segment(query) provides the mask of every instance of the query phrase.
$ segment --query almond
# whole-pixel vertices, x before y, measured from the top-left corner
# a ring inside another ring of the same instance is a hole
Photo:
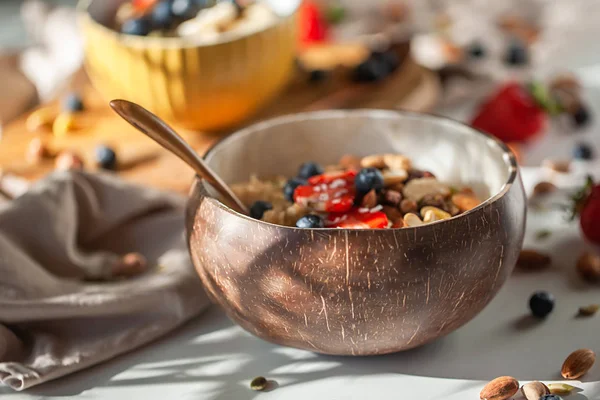
[[[579,349],[570,354],[564,362],[561,371],[561,375],[566,379],[578,379],[589,371],[595,362],[595,353],[589,349]]]
[[[536,196],[544,195],[553,192],[557,190],[556,186],[550,182],[544,181],[537,183],[533,190],[533,195]]]
[[[365,208],[370,208],[368,209],[374,208],[377,204],[377,195],[375,191],[376,190],[371,190],[364,196],[361,202],[361,206]]]
[[[509,376],[502,376],[495,379],[491,381],[484,387],[480,393],[480,400],[506,400],[515,395],[518,391],[520,386],[518,381],[514,378]]]
[[[521,391],[526,400],[539,400],[540,397],[547,394],[550,394],[550,389],[543,383],[538,381],[533,381],[522,386]]]
[[[579,259],[576,266],[578,272],[582,278],[586,280],[591,282],[595,282],[600,280],[600,256],[590,253],[584,253]]]
[[[551,258],[547,255],[534,250],[523,249],[520,253],[519,257],[517,261],[517,266],[521,269],[530,271],[543,269],[549,266],[551,262]]]
[[[461,212],[465,212],[470,210],[478,206],[482,202],[478,198],[473,195],[462,193],[457,193],[452,196],[452,202],[458,207]]]

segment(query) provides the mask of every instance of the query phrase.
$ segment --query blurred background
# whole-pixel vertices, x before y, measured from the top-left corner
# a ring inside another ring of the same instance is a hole
[[[114,150],[119,160],[117,172],[143,183],[160,176],[170,182],[158,186],[186,191],[189,177],[182,168],[180,180],[170,178],[179,168],[111,113],[107,101],[119,97],[138,102],[174,124],[201,152],[222,136],[251,123],[275,116],[306,111],[345,108],[383,108],[435,113],[458,119],[496,136],[510,145],[525,166],[548,162],[593,161],[600,141],[594,116],[600,111],[600,54],[597,42],[600,1],[575,0],[567,2],[540,0],[494,2],[481,0],[380,0],[367,2],[356,0],[266,0],[257,2],[244,0],[83,0],[0,0],[0,121],[4,135],[0,147],[0,168],[29,180],[36,179],[55,168],[56,155],[67,150],[77,153],[83,164],[92,169],[100,166],[93,149],[102,143]]]

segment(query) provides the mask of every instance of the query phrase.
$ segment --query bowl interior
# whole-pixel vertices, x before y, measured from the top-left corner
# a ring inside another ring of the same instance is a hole
[[[430,171],[442,181],[458,186],[470,185],[481,199],[488,198],[500,193],[516,172],[516,164],[511,152],[498,141],[456,121],[429,115],[379,110],[359,110],[355,111],[331,111],[293,115],[263,122],[240,131],[218,143],[206,156],[208,163],[226,182],[233,183],[247,181],[252,174],[265,178],[281,175],[291,177],[296,175],[299,165],[307,161],[315,161],[325,165],[334,164],[346,153],[361,156],[383,153],[401,153],[410,157],[415,167]]]

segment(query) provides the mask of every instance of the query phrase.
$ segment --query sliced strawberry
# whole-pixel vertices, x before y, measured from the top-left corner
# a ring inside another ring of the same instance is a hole
[[[294,192],[294,199],[295,203],[320,212],[344,212],[349,210],[354,205],[355,193],[354,188],[346,184],[343,186],[337,186],[331,187],[331,185],[322,184],[314,186],[298,186]]]
[[[135,11],[143,13],[149,10],[156,4],[158,0],[132,0],[132,2],[131,3]]]
[[[305,0],[300,7],[299,12],[299,36],[301,44],[305,46],[311,44],[325,41],[328,33],[328,29],[326,21],[318,5],[314,2],[309,0]]]
[[[377,207],[371,210],[363,208],[354,208],[346,213],[330,213],[325,220],[326,227],[353,229],[375,229],[386,228],[388,225],[388,219],[385,213],[380,210]]]
[[[319,175],[314,176],[308,179],[308,183],[311,185],[330,184],[336,182],[337,185],[341,186],[345,183],[348,184],[353,183],[358,171],[353,170],[349,170],[347,171],[339,171],[329,172]]]

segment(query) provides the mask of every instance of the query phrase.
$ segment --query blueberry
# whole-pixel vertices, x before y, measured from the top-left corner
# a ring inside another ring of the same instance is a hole
[[[356,190],[360,193],[365,194],[372,190],[380,191],[384,186],[383,174],[376,168],[362,168],[355,178],[355,182]]]
[[[353,77],[354,81],[359,82],[376,82],[381,80],[385,78],[389,73],[389,67],[383,62],[379,58],[370,57],[360,64],[354,69],[353,73]]]
[[[323,228],[324,226],[324,222],[322,218],[316,215],[306,215],[298,220],[295,225],[299,228]]]
[[[561,400],[563,399],[559,396],[554,394],[546,394],[548,395],[543,395],[537,400]]]
[[[400,59],[397,53],[393,50],[389,50],[384,52],[373,52],[371,56],[374,60],[378,61],[386,70],[386,76],[391,73],[395,71],[400,65]]]
[[[314,162],[306,162],[301,165],[299,169],[298,176],[298,177],[303,179],[307,179],[313,176],[322,174],[324,171],[322,167],[318,164]]]
[[[154,6],[152,11],[151,18],[152,24],[154,29],[168,29],[172,25],[173,21],[173,16],[171,12],[171,2],[168,0],[163,0]]]
[[[273,209],[273,207],[271,203],[264,201],[256,201],[250,208],[250,216],[253,218],[257,219],[261,219],[266,211]]]
[[[306,180],[305,180],[298,178],[293,178],[289,180],[288,180],[283,189],[285,199],[291,202],[294,202],[293,195],[295,190],[298,186],[305,185],[307,184]]]
[[[471,58],[476,59],[482,58],[486,56],[486,50],[484,46],[479,42],[475,42],[468,46],[467,51],[468,54]]]
[[[96,156],[96,160],[98,164],[102,169],[109,170],[115,170],[117,165],[117,159],[115,151],[109,147],[101,145],[96,148],[95,152]]]
[[[539,318],[544,318],[553,311],[555,301],[554,296],[547,292],[544,291],[534,292],[529,301],[529,306],[533,315]]]
[[[149,20],[145,18],[141,17],[142,18],[136,18],[125,21],[121,27],[121,32],[125,34],[141,36],[145,36],[149,34],[152,28],[152,26]]]
[[[572,115],[572,120],[576,127],[582,127],[586,125],[591,119],[591,116],[586,106],[582,105],[580,105],[577,109]]]
[[[194,18],[202,7],[198,3],[198,1],[190,0],[174,0],[171,4],[171,13],[172,15],[182,19],[189,19]]]
[[[317,69],[318,70],[314,70],[310,71],[309,76],[309,82],[314,83],[318,83],[323,81],[327,79],[329,75],[329,71]]]
[[[62,107],[63,111],[70,112],[79,112],[84,110],[84,106],[83,101],[80,96],[76,93],[69,93],[64,99],[62,103]]]
[[[590,160],[594,158],[594,152],[592,148],[589,144],[584,143],[580,143],[574,148],[573,152],[573,156],[575,159],[584,160]]]
[[[512,66],[523,66],[529,62],[529,55],[527,47],[519,41],[513,40],[509,45],[506,51],[505,58],[506,63]]]

